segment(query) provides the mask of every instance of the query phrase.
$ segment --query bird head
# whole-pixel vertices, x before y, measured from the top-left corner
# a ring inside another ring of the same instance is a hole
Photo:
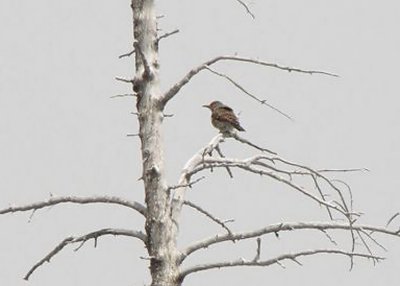
[[[211,111],[219,107],[221,107],[225,105],[222,102],[218,101],[214,101],[212,102],[208,105],[204,105],[202,106],[211,110]]]

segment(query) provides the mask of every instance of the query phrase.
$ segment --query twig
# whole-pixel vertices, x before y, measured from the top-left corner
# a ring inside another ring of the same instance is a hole
[[[132,79],[127,79],[119,77],[115,77],[115,80],[120,81],[125,83],[129,83],[133,84],[134,80]]]
[[[107,235],[122,236],[134,237],[139,239],[144,242],[146,241],[146,236],[143,232],[139,231],[126,230],[122,229],[114,229],[106,228],[108,229],[103,229],[93,232],[87,234],[82,236],[76,237],[71,236],[66,238],[60,243],[43,258],[34,265],[28,272],[25,276],[23,280],[29,280],[30,276],[42,265],[46,262],[48,262],[65,247],[70,244],[80,242],[84,243],[88,240],[93,239],[97,240],[98,237]]]
[[[130,57],[131,55],[136,54],[134,53],[136,52],[134,48],[133,50],[127,53],[123,54],[121,54],[118,58],[120,59],[126,57]]]
[[[325,229],[320,229],[325,235],[329,240],[332,244],[337,245],[338,245],[337,243],[329,234]]]
[[[400,212],[398,212],[392,216],[388,221],[386,224],[386,227],[388,227],[393,220],[400,215]]]
[[[316,176],[314,175],[311,176],[312,178],[316,188],[320,194],[322,199],[325,200],[325,196],[322,191],[319,184]],[[326,209],[331,220],[333,220],[333,216],[331,211],[329,207],[326,206]]]
[[[210,219],[218,224],[223,228],[226,230],[229,235],[232,235],[232,233],[230,229],[226,226],[227,221],[224,222],[219,219],[201,207],[189,201],[186,200],[182,203],[198,211],[203,214]]]
[[[344,172],[342,173],[351,172],[370,172],[370,170],[366,168],[350,168],[348,169],[320,169],[316,170],[320,173],[327,172]]]
[[[225,157],[222,152],[218,144],[215,149],[221,158],[225,158]],[[229,167],[226,167],[226,169],[231,179],[232,177],[233,179],[233,175],[232,172]]]
[[[270,104],[266,102],[266,100],[259,99],[258,97],[254,95],[249,92],[242,86],[230,77],[225,74],[218,72],[208,66],[205,68],[214,74],[217,75],[226,79],[231,83],[237,88],[258,102],[268,107],[282,115],[288,119],[292,121],[294,121],[292,117],[289,115],[283,112],[277,108]]]
[[[367,232],[363,229],[361,228],[359,231],[366,235],[367,237],[379,247],[383,250],[386,251],[388,250],[380,243],[374,238],[373,238],[371,234]]]
[[[133,97],[136,95],[134,94],[118,94],[120,95],[115,95],[110,97],[110,98],[114,98],[127,97]]]
[[[175,34],[180,32],[179,29],[177,29],[171,32],[168,32],[164,34],[157,38],[157,43],[162,39],[164,39]]]
[[[254,19],[255,19],[255,15],[252,13],[247,4],[240,0],[235,0],[242,5],[245,9],[248,14]]]
[[[0,209],[0,215],[3,214],[33,210],[37,210],[43,208],[63,203],[88,204],[99,203],[110,204],[114,204],[124,206],[134,210],[138,212],[144,216],[146,216],[146,208],[141,204],[135,201],[130,201],[117,197],[101,196],[83,197],[69,196],[64,197],[53,197],[47,200],[25,205],[21,206],[11,207],[4,209]]]
[[[172,186],[168,187],[169,192],[170,190],[174,190],[180,188],[185,188],[187,187],[192,188],[193,185],[199,182],[204,179],[206,178],[203,176],[201,177],[196,179],[196,180],[183,184]]]
[[[33,217],[36,212],[37,209],[33,209],[31,215],[29,216],[28,223],[30,223],[32,221]]]
[[[261,253],[261,239],[259,236],[256,241],[257,243],[257,248],[256,255],[252,261],[252,262],[256,262],[259,261]]]

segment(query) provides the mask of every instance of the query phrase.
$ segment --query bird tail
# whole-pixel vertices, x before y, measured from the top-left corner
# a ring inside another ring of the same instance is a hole
[[[239,125],[241,124],[235,124],[235,126],[234,126],[237,130],[241,131],[245,131],[245,129],[241,126]]]

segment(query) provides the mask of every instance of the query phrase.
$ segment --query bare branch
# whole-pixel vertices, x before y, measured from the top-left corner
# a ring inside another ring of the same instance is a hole
[[[203,164],[195,168],[191,173],[192,175],[205,169],[213,168],[230,167],[236,167],[256,174],[263,175],[270,177],[278,181],[287,185],[293,189],[298,191],[302,193],[308,197],[322,205],[330,208],[335,210],[344,215],[347,215],[347,211],[346,211],[335,205],[331,203],[317,197],[304,188],[272,172],[256,168],[252,164],[264,156],[261,155],[242,160],[223,158],[214,158],[208,157],[203,159]]]
[[[168,191],[173,190],[180,188],[185,188],[187,187],[192,188],[194,184],[198,183],[199,182],[204,179],[206,178],[203,175],[202,177],[195,179],[197,180],[191,181],[189,182],[184,184],[172,186],[168,187]]]
[[[232,133],[234,134],[231,134],[234,139],[240,142],[248,145],[258,150],[263,152],[267,152],[273,154],[273,155],[277,155],[278,154],[266,148],[260,147],[244,138],[240,137],[237,133]]]
[[[133,97],[136,95],[134,94],[120,94],[112,96],[109,98],[114,98],[129,97]]]
[[[161,40],[173,35],[180,32],[179,29],[177,29],[171,32],[168,32],[164,34],[157,38],[157,43]]]
[[[277,64],[244,57],[234,56],[219,56],[207,61],[200,65],[192,69],[179,81],[166,92],[163,96],[162,102],[164,106],[171,99],[179,92],[181,88],[187,84],[191,79],[201,71],[214,64],[221,61],[232,61],[248,63],[269,67],[282,70],[289,72],[295,72],[309,74],[320,74],[330,76],[337,77],[338,75],[327,72],[314,70],[304,70],[302,69],[283,66]]]
[[[374,238],[371,236],[373,235],[367,232],[363,229],[360,229],[359,232],[363,233],[365,235],[373,242],[379,247],[383,250],[386,251],[388,250],[380,243]]]
[[[371,171],[367,168],[350,168],[348,169],[318,169],[317,171],[321,173],[326,172],[344,172],[342,173],[351,172],[367,172]]]
[[[99,203],[110,204],[114,204],[124,206],[134,210],[138,212],[144,216],[146,216],[146,208],[141,204],[137,202],[133,201],[129,201],[118,197],[100,196],[86,197],[67,196],[65,197],[51,198],[45,201],[37,202],[21,206],[11,207],[4,209],[0,210],[0,215],[3,214],[33,210],[37,210],[46,207],[52,206],[63,203],[88,204]]]
[[[337,243],[325,229],[319,229],[322,231],[332,244],[337,245],[338,245]]]
[[[261,239],[259,236],[256,241],[257,243],[257,248],[256,255],[253,259],[252,262],[256,262],[259,261],[261,254]]]
[[[325,195],[323,193],[321,188],[315,175],[314,175],[312,176],[311,176],[313,180],[315,186],[321,196],[322,199],[325,200]],[[326,209],[331,220],[333,220],[333,216],[331,211],[329,207],[326,207]]]
[[[183,186],[187,185],[190,181],[193,169],[200,164],[201,164],[204,159],[204,156],[211,153],[224,139],[224,137],[222,134],[218,134],[204,147],[202,148],[188,160],[183,169],[179,180],[177,185]],[[171,216],[173,221],[177,222],[178,216],[181,210],[184,199],[184,195],[187,188],[186,187],[182,187],[176,189],[172,197],[171,210]]]
[[[115,80],[120,81],[126,83],[128,83],[133,84],[134,82],[134,80],[132,79],[127,79],[119,77],[115,77]]]
[[[123,54],[121,54],[118,58],[120,59],[125,57],[129,57],[133,55],[133,53],[134,55],[136,51],[135,50],[134,48],[133,50],[127,53]]]
[[[398,212],[392,216],[388,221],[386,225],[387,228],[393,220],[400,215],[400,212]]]
[[[294,121],[292,117],[289,115],[283,112],[277,108],[270,104],[265,100],[260,99],[256,96],[247,91],[246,89],[230,77],[225,74],[218,72],[214,70],[207,66],[206,69],[215,74],[226,79],[230,82],[237,88],[258,102],[272,109],[282,115],[288,119],[292,121]]]
[[[184,250],[182,252],[180,261],[182,261],[189,255],[201,249],[210,247],[212,245],[232,240],[236,241],[249,239],[269,234],[274,234],[283,231],[290,231],[303,229],[312,230],[318,230],[318,231],[331,229],[346,230],[351,230],[349,229],[357,230],[372,231],[389,235],[400,237],[400,233],[396,231],[391,230],[368,225],[350,225],[349,223],[329,222],[289,222],[285,223],[272,224],[260,229],[247,232],[235,233],[232,235],[219,235],[211,237],[195,243],[189,246]]]
[[[240,0],[235,0],[242,5],[245,9],[248,14],[254,19],[255,19],[255,15],[252,13],[247,4]]]
[[[107,235],[122,236],[133,237],[139,239],[145,243],[146,241],[146,236],[143,232],[139,231],[135,231],[122,229],[114,229],[106,228],[108,229],[103,229],[93,232],[87,234],[82,236],[76,237],[71,236],[66,238],[61,242],[42,259],[35,264],[28,272],[23,279],[28,280],[33,273],[41,266],[46,262],[48,262],[65,247],[70,244],[81,242],[84,243],[89,240],[93,238],[96,242],[99,237]],[[81,245],[78,249],[83,245]]]
[[[215,149],[221,158],[225,158],[225,157],[222,152],[218,144]],[[233,179],[233,175],[229,167],[226,167],[226,169],[231,179],[232,177]]]
[[[186,200],[182,203],[198,211],[203,214],[210,219],[218,224],[226,230],[228,234],[232,235],[232,233],[230,229],[226,226],[226,223],[225,223],[201,207],[189,201]]]
[[[335,254],[347,256],[351,257],[358,257],[370,259],[377,261],[384,260],[384,258],[378,256],[362,253],[357,253],[345,251],[338,249],[315,249],[313,250],[309,250],[286,254],[281,255],[274,258],[262,261],[247,261],[243,259],[231,261],[203,264],[190,267],[182,271],[180,276],[182,280],[188,275],[197,272],[218,268],[234,267],[239,266],[260,266],[264,267],[275,264],[283,260],[291,260],[297,264],[302,265],[297,259],[303,256],[310,256],[318,254]]]

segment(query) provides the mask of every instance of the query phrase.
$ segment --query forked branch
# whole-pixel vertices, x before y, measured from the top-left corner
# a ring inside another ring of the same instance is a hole
[[[300,175],[295,171],[285,170],[281,170],[272,165],[262,162],[263,159],[273,161],[274,157],[270,157],[263,155],[259,155],[245,159],[219,158],[207,157],[190,173],[193,175],[206,169],[223,168],[229,167],[232,168],[239,168],[252,173],[269,177],[288,186],[292,189],[297,191],[303,194],[322,205],[338,212],[346,216],[349,214],[349,211],[341,205],[337,205],[332,202],[327,201],[323,198],[320,198],[312,193],[312,191],[301,186],[292,180],[292,175]],[[278,173],[283,173],[291,176],[287,179]],[[358,213],[350,213],[355,215]]]
[[[172,200],[171,205],[171,216],[173,221],[177,222],[184,200],[185,191],[190,183],[191,178],[191,174],[194,168],[203,161],[205,156],[210,155],[225,138],[222,134],[218,134],[204,147],[202,148],[189,159],[185,165],[181,173],[178,183],[179,188],[175,189],[171,199]]]
[[[274,234],[285,231],[306,230],[315,230],[319,231],[334,230],[348,230],[352,229],[356,231],[372,231],[378,233],[395,236],[400,238],[400,232],[384,228],[368,225],[350,225],[349,223],[329,222],[286,222],[284,223],[280,223],[269,225],[263,228],[256,230],[245,232],[231,234],[226,234],[214,236],[195,243],[189,246],[185,249],[182,252],[180,260],[181,262],[189,255],[201,249],[205,249],[213,245],[233,240],[238,241],[250,239],[270,234]]]
[[[85,242],[93,238],[95,242],[95,248],[97,245],[97,239],[102,236],[108,235],[119,236],[133,237],[138,239],[145,243],[146,241],[146,236],[143,232],[139,231],[128,230],[122,229],[115,229],[107,228],[96,231],[80,236],[76,237],[72,236],[66,238],[62,241],[43,258],[34,265],[27,273],[24,278],[25,280],[29,280],[30,276],[41,266],[46,262],[50,262],[51,259],[63,249],[70,244],[81,243],[75,251],[79,250]]]
[[[165,107],[167,102],[175,96],[180,90],[184,86],[196,75],[201,71],[213,65],[218,62],[223,61],[232,61],[248,63],[278,69],[289,72],[294,72],[308,74],[319,74],[337,77],[338,75],[331,73],[322,71],[314,70],[307,70],[296,68],[284,66],[278,64],[262,61],[255,59],[237,56],[219,56],[205,62],[202,64],[190,70],[181,80],[176,83],[163,95],[162,102]]]
[[[260,261],[253,261],[255,260],[247,261],[244,258],[233,261],[229,261],[213,263],[203,264],[190,267],[182,271],[180,275],[182,281],[187,275],[197,272],[213,269],[217,269],[230,267],[245,266],[260,266],[264,267],[276,264],[282,265],[281,261],[286,260],[290,260],[300,265],[302,265],[297,259],[304,256],[310,256],[318,254],[335,254],[340,255],[347,256],[351,258],[356,257],[371,259],[374,261],[379,261],[385,258],[369,254],[352,252],[345,251],[338,249],[316,249],[312,250],[309,250],[286,254],[280,255],[276,257],[266,260]]]

